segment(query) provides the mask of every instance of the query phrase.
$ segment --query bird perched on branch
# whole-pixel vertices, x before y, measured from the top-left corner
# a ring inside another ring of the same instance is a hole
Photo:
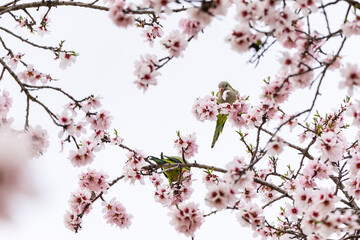
[[[190,167],[182,167],[182,168],[181,172],[179,166],[177,169],[175,165],[174,166],[166,167],[162,167],[164,175],[168,178],[169,184],[171,188],[175,182],[181,182],[182,180],[182,174],[186,171],[190,171]],[[149,160],[153,161],[158,164],[161,165],[166,164],[187,164],[188,162],[181,157],[173,156],[165,156],[161,155],[161,158],[159,158],[152,156],[149,157]],[[171,169],[172,170],[167,170],[167,169]]]
[[[228,82],[224,81],[221,81],[218,86],[219,90],[216,95],[218,104],[225,103],[233,104],[237,98],[239,94],[239,92],[233,88],[232,87]],[[213,148],[217,140],[223,129],[228,116],[228,114],[218,114],[217,117],[216,127],[215,130],[212,143],[211,148]]]

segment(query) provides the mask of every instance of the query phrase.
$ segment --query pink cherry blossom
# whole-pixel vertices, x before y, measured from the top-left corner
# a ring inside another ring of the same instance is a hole
[[[147,90],[147,88],[151,85],[157,85],[157,79],[156,79],[160,74],[156,69],[160,64],[156,56],[157,55],[153,55],[147,54],[144,56],[140,56],[140,61],[135,61],[135,70],[134,74],[139,79],[134,82],[138,87],[140,89]]]
[[[227,184],[221,182],[217,185],[213,185],[208,187],[208,192],[205,197],[206,204],[211,207],[213,207],[218,210],[222,210],[227,208],[226,207],[234,205],[237,199],[235,195],[235,191]]]
[[[273,156],[277,155],[276,156],[281,154],[284,148],[284,144],[282,140],[280,138],[276,138],[268,144],[267,149],[269,155]]]
[[[170,186],[164,185],[162,184],[157,187],[155,192],[154,195],[155,201],[160,203],[164,206],[170,206],[173,200],[172,201],[173,196],[170,188],[168,187]]]
[[[142,36],[145,37],[145,42],[149,42],[149,44],[152,48],[154,44],[154,40],[163,36],[163,31],[161,26],[155,23],[151,26],[146,26],[144,30],[143,31]]]
[[[95,156],[93,152],[93,149],[83,145],[84,146],[80,147],[77,151],[73,150],[70,150],[70,153],[68,158],[75,167],[80,167],[89,164],[93,161]]]
[[[209,120],[213,121],[217,119],[217,117],[219,106],[217,105],[216,98],[215,96],[211,96],[207,95],[202,99],[200,98],[196,100],[195,101],[192,108],[192,112],[193,112],[197,120],[202,121]]]
[[[354,176],[350,181],[347,181],[345,185],[345,190],[352,196],[357,200],[359,200],[360,198],[360,177],[358,174],[355,178]]]
[[[229,162],[226,166],[227,171],[223,177],[226,182],[231,183],[242,189],[248,187],[250,187],[253,181],[253,179],[254,175],[252,171],[246,171],[247,166],[248,166],[244,158],[242,157],[236,157],[238,156],[234,157],[233,161]]]
[[[38,157],[44,153],[48,147],[49,145],[48,137],[49,139],[49,137],[46,130],[42,129],[38,124],[35,128],[32,128],[31,125],[28,129],[28,135],[30,139],[31,143],[31,150],[33,154],[33,156]]]
[[[133,16],[129,13],[126,13],[125,9],[124,11],[125,1],[121,0],[116,0],[110,7],[109,11],[109,15],[110,17],[113,21],[115,25],[126,28],[129,26],[134,25],[135,20]]]
[[[155,187],[157,188],[162,184],[163,180],[161,176],[160,175],[160,174],[154,172],[150,177],[150,180]]]
[[[24,55],[20,53],[15,54],[17,55],[11,55],[9,54],[4,57],[4,62],[5,60],[7,64],[12,70],[16,70],[18,63],[21,59],[21,57]]]
[[[80,227],[81,229],[82,218],[80,218],[78,213],[71,211],[66,211],[66,213],[64,215],[64,223],[66,227],[67,228],[72,231],[78,231]]]
[[[247,102],[245,97],[241,97],[236,100],[233,104],[229,106],[230,105],[226,103],[221,105],[226,107],[222,108],[221,111],[224,115],[227,111],[229,115],[229,117],[228,115],[229,120],[232,124],[232,125],[240,128],[243,127],[248,127],[247,124],[248,124],[247,119],[247,115],[249,112],[250,106]]]
[[[292,205],[291,205],[288,203],[286,203],[285,206],[286,206],[285,211],[285,216],[291,220],[292,221],[297,221],[300,215],[300,210],[296,207]]]
[[[168,5],[175,1],[173,0],[151,0],[151,4],[153,7],[156,13],[160,14],[162,10],[167,13],[169,14],[171,13],[171,9]]]
[[[237,215],[237,218],[241,225],[246,227],[247,226],[251,226],[255,231],[256,227],[260,227],[264,225],[265,218],[263,215],[263,210],[255,203],[250,203],[240,207],[239,212]]]
[[[103,202],[102,205],[104,206],[103,211],[104,214],[105,212],[104,218],[109,224],[114,225],[120,228],[120,229],[127,228],[131,225],[131,220],[133,217],[132,215],[127,213],[125,208],[120,202],[116,201],[115,197],[111,199],[109,203]]]
[[[299,8],[301,9],[303,14],[306,16],[309,14],[309,9],[312,12],[316,12],[318,8],[316,4],[321,1],[319,0],[296,0],[294,8]]]
[[[184,18],[180,20],[179,23],[180,28],[183,29],[183,34],[187,34],[189,36],[194,36],[196,37],[197,35],[202,29],[201,23],[198,21]]]
[[[31,149],[29,140],[25,134],[16,131],[9,126],[5,125],[6,126],[0,126],[0,197],[0,219],[11,217],[10,206],[15,203],[14,198],[20,193],[26,193],[32,186],[25,174],[27,170],[27,161],[32,158],[31,152],[28,150]]]
[[[213,185],[217,185],[221,180],[218,175],[215,174],[210,172],[206,172],[206,173],[203,177],[202,182],[205,183],[206,188],[207,187],[209,187]]]
[[[196,230],[200,228],[200,227],[204,221],[203,213],[198,209],[199,204],[196,204],[192,202],[186,204],[184,203],[179,204],[176,208],[174,207],[172,208],[170,213],[168,214],[171,218],[170,224],[174,226],[177,231],[184,234],[189,237],[194,237],[194,234]]]
[[[304,189],[300,187],[297,187],[293,194],[294,202],[294,203],[297,208],[303,210],[301,211],[305,211],[308,207],[309,206],[314,203],[315,199],[315,196],[312,189]]]
[[[326,133],[325,131],[317,141],[318,142],[317,147],[321,150],[323,159],[324,158],[329,158],[330,161],[334,162],[339,160],[344,152],[346,148],[347,142],[344,136],[333,131],[327,131]]]
[[[195,133],[187,135],[188,136],[182,136],[178,131],[178,138],[174,140],[175,144],[175,148],[179,149],[178,150],[179,155],[185,154],[184,155],[185,159],[188,159],[194,156],[198,151],[198,145],[196,142],[196,135]]]
[[[297,57],[292,55],[288,52],[283,52],[283,54],[279,61],[281,65],[281,70],[286,71],[288,71],[290,73],[294,73],[295,69],[296,69],[298,64],[297,59]]]
[[[10,96],[9,92],[8,92],[5,90],[0,90],[0,93],[2,93],[2,95],[0,95],[0,119],[4,118],[4,119],[6,118],[9,111],[12,106],[12,102],[13,102],[12,98]]]
[[[99,171],[88,169],[88,171],[84,173],[81,173],[79,177],[80,181],[79,182],[80,187],[89,191],[100,192],[106,192],[107,188],[109,188],[109,184],[108,184],[107,180],[109,176],[101,171]]]
[[[360,72],[358,68],[357,64],[349,64],[349,63],[345,66],[347,67],[340,70],[340,71],[342,75],[345,79],[345,81],[341,82],[340,82],[339,86],[340,88],[344,88],[346,87],[348,88],[348,92],[351,96],[352,95],[354,86],[356,86],[360,85]]]
[[[86,118],[86,119],[90,124],[91,129],[98,130],[108,130],[111,124],[112,116],[110,116],[110,112],[103,110],[100,111],[100,112],[94,115],[91,115]]]
[[[86,101],[82,102],[81,107],[82,105],[82,110],[86,112],[100,108],[102,106],[101,101],[102,97],[98,96],[94,97],[95,96],[90,96]]]
[[[358,100],[356,100],[356,104],[352,104],[349,108],[346,114],[349,116],[353,117],[352,125],[360,127],[360,101]]]
[[[270,105],[277,104],[283,103],[286,99],[287,100],[292,90],[292,86],[288,80],[286,80],[285,74],[286,73],[282,72],[278,75],[276,75],[275,80],[272,80],[267,84],[263,87],[261,98],[265,101],[263,102]]]
[[[197,7],[191,7],[193,8],[189,8],[187,11],[188,14],[190,19],[194,21],[199,21],[201,25],[201,26],[205,27],[205,26],[209,25],[212,19],[212,17],[209,13],[202,10],[201,8]]]
[[[186,48],[188,44],[187,40],[184,37],[180,32],[179,30],[174,30],[166,37],[161,41],[161,44],[169,51],[169,55],[172,57],[178,57],[183,56],[183,52]]]
[[[33,65],[29,64],[28,66],[27,64],[27,70],[24,71],[19,73],[18,74],[19,79],[23,81],[24,83],[28,83],[32,85],[36,85],[37,82],[40,81],[44,84],[48,81],[48,75],[46,75],[34,69]]]
[[[241,25],[237,25],[233,31],[225,40],[231,44],[231,48],[236,51],[240,53],[243,53],[249,50],[252,43],[257,44],[261,37],[261,34],[253,34],[250,30],[249,26],[245,24],[239,24]]]
[[[61,52],[59,56],[60,62],[59,64],[60,68],[65,69],[70,66],[74,63],[76,62],[76,55],[75,53]]]
[[[353,35],[357,35],[360,34],[360,16],[356,16],[356,19],[352,21],[348,21],[343,24],[341,28],[343,33],[346,37],[349,37]]]
[[[141,173],[141,168],[136,167],[132,167],[128,165],[125,165],[122,170],[124,176],[124,180],[125,182],[130,181],[130,184],[135,184],[136,181],[139,181],[141,185],[145,184],[143,175]]]
[[[92,204],[91,197],[91,193],[87,191],[78,191],[73,193],[72,193],[70,198],[69,201],[70,207],[72,212],[79,214],[80,214],[83,212],[87,215],[90,211],[92,207],[91,204]]]

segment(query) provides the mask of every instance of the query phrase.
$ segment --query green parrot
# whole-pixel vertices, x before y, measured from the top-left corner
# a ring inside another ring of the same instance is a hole
[[[189,163],[181,157],[174,156],[168,157],[170,156],[164,156],[164,158],[161,154],[161,158],[159,158],[151,156],[150,155],[149,160],[151,160],[158,164],[166,164],[171,163],[169,164],[176,163]],[[170,187],[172,187],[174,183],[179,181],[179,175],[186,171],[190,171],[190,168],[188,167],[183,167],[182,169],[182,173],[180,173],[179,168],[173,169],[168,171],[164,171],[164,174],[168,179]],[[165,170],[169,168],[174,168],[172,167],[164,167],[163,170]]]
[[[233,104],[237,98],[239,94],[239,92],[233,88],[232,87],[228,82],[224,81],[223,81],[218,84],[219,90],[216,95],[218,104],[225,103]],[[223,129],[228,116],[228,114],[218,114],[217,117],[216,127],[215,130],[212,143],[211,148],[213,148],[217,140]]]

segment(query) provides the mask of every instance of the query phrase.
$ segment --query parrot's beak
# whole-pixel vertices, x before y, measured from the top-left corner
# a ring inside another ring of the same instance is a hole
[[[222,95],[224,91],[224,88],[222,88],[219,89],[221,94]]]

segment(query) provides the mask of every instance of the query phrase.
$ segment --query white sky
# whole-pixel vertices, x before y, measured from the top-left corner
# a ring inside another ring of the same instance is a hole
[[[65,71],[59,69],[50,52],[27,48],[24,60],[28,63],[33,63],[35,68],[61,80],[55,86],[60,86],[79,99],[91,94],[103,96],[103,108],[112,112],[113,118],[112,124],[118,131],[127,146],[144,150],[147,155],[158,155],[162,152],[168,155],[175,155],[178,151],[173,147],[177,129],[183,134],[196,133],[200,151],[192,160],[202,163],[222,167],[236,156],[247,156],[231,124],[227,124],[214,149],[210,148],[215,122],[199,123],[191,113],[192,104],[197,97],[202,97],[217,90],[218,81],[227,80],[243,95],[250,95],[252,104],[256,105],[261,91],[262,79],[275,74],[279,66],[276,60],[281,54],[274,49],[270,50],[257,68],[245,62],[249,59],[249,54],[240,55],[231,50],[223,40],[235,24],[232,20],[214,20],[210,27],[195,40],[191,41],[183,58],[173,60],[160,70],[162,75],[158,78],[158,86],[151,86],[145,94],[134,85],[134,61],[143,53],[154,53],[159,52],[158,57],[166,56],[167,52],[149,48],[140,36],[142,30],[134,28],[128,29],[117,28],[108,17],[107,13],[84,9],[63,7],[52,11],[50,17],[52,21],[50,25],[51,34],[43,38],[34,38],[39,42],[56,44],[61,40],[66,40],[65,48],[80,53],[76,63]],[[114,195],[134,217],[130,229],[124,230],[109,226],[102,217],[100,202],[96,202],[91,213],[83,218],[83,229],[76,235],[64,227],[63,216],[68,207],[68,201],[71,192],[77,189],[78,175],[81,171],[85,171],[88,167],[74,168],[67,158],[69,147],[59,154],[60,145],[56,134],[61,130],[54,127],[51,121],[37,106],[32,105],[30,121],[31,126],[39,124],[49,129],[51,146],[42,158],[32,160],[30,166],[32,177],[38,193],[35,197],[19,197],[14,205],[12,222],[0,222],[0,239],[12,240],[33,239],[51,239],[55,240],[74,239],[138,239],[143,238],[170,239],[186,239],[183,235],[178,234],[169,223],[168,210],[154,201],[153,194],[154,188],[149,182],[144,186],[120,182],[105,196],[109,201]],[[215,239],[219,238],[236,239],[250,239],[252,235],[250,228],[242,228],[232,213],[219,213],[208,218],[195,235],[197,239]],[[120,176],[126,158],[124,150],[108,146],[105,151],[98,153],[94,162],[89,167],[103,170],[109,173],[111,179]],[[335,74],[327,79],[322,89],[323,95],[317,108],[326,110],[339,106],[346,93],[342,90],[334,94],[340,76]],[[22,128],[25,110],[24,99],[19,93],[19,89],[7,75],[0,83],[0,87],[10,90],[15,103],[10,115],[15,118],[14,126]],[[200,170],[194,170],[197,181],[193,184],[195,191],[191,200],[199,203],[206,214],[212,210],[204,206],[203,196],[206,190],[202,186]],[[305,91],[300,91],[291,98],[291,102],[287,104],[291,114],[300,105],[299,111],[309,104],[313,95],[304,95]],[[60,95],[39,94],[40,98],[59,113],[65,102]],[[24,45],[14,41],[8,44],[15,52]],[[173,19],[166,32],[177,26]],[[354,56],[359,55],[359,49],[350,48]],[[23,29],[15,29],[20,33],[25,33]]]

